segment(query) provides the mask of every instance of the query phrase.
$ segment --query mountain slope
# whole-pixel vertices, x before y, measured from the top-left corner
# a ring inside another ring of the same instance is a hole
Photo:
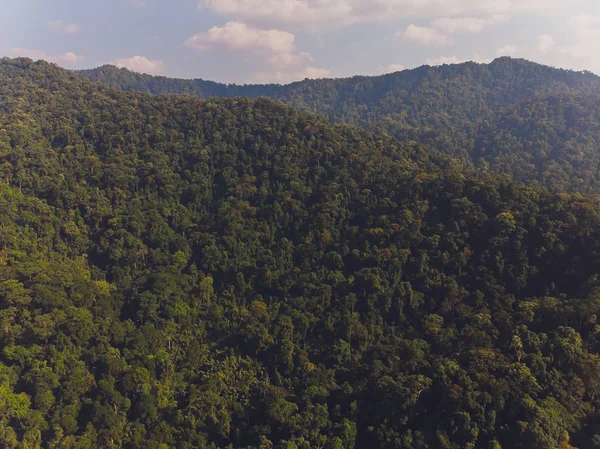
[[[507,447],[519,449],[592,448],[599,443],[600,342],[599,337],[600,210],[594,198],[541,193],[503,177],[462,172],[450,163],[429,160],[422,147],[374,137],[358,129],[328,122],[266,99],[198,100],[193,98],[120,92],[82,80],[52,65],[19,59],[0,61],[0,353],[0,441],[1,447],[128,448],[420,448]]]
[[[524,182],[531,182],[559,191],[600,191],[600,182],[597,167],[600,162],[600,133],[598,129],[600,96],[600,78],[591,74],[554,69],[522,60],[500,58],[487,65],[471,63],[438,67],[423,67],[378,77],[360,77],[330,80],[307,80],[285,86],[229,86],[198,80],[175,80],[138,74],[108,66],[79,73],[84,77],[126,90],[131,89],[155,94],[166,93],[188,94],[201,97],[220,96],[268,96],[299,108],[324,115],[331,121],[356,124],[391,135],[402,140],[413,139],[468,163],[500,173],[506,173]],[[578,115],[584,114],[583,120],[577,120]]]

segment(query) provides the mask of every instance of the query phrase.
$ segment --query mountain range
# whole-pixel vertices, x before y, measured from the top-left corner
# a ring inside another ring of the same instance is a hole
[[[431,151],[439,151],[474,167],[510,175],[516,179],[555,191],[597,193],[600,189],[598,176],[600,163],[600,77],[588,72],[575,72],[547,67],[524,60],[502,57],[489,64],[467,63],[434,67],[427,66],[376,77],[357,77],[341,79],[307,80],[287,85],[227,85],[201,80],[180,80],[139,74],[111,66],[79,72],[82,77],[124,90],[132,90],[154,94],[185,94],[201,98],[242,96],[252,98],[264,96],[281,101],[293,107],[319,114],[331,121],[359,125],[376,133],[389,135],[403,141],[410,140],[426,144]]]
[[[210,448],[281,449],[479,449],[591,449],[600,447],[600,202],[595,194],[593,161],[578,155],[581,144],[595,158],[596,76],[553,70],[520,60],[501,59],[487,66],[471,64],[414,70],[377,78],[307,81],[288,86],[240,86],[234,97],[201,99],[188,95],[149,95],[125,83],[112,88],[42,61],[0,59],[0,448],[87,449],[175,449]],[[516,180],[524,161],[539,148],[546,153],[549,175]],[[92,73],[114,73],[112,84],[119,78],[171,85],[171,81],[105,68]],[[505,167],[474,152],[499,145],[510,164]],[[294,107],[265,97],[260,89],[287,92]],[[592,171],[589,180],[566,177],[571,171],[582,175]],[[238,96],[245,89],[255,89],[255,99]],[[173,80],[172,85],[203,84]],[[581,167],[567,157],[583,158]]]

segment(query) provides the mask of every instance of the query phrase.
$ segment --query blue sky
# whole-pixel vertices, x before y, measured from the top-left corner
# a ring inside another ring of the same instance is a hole
[[[201,78],[224,82],[289,82],[303,78],[338,77],[379,74],[426,64],[433,65],[471,60],[486,62],[503,55],[522,57],[554,66],[600,73],[600,0],[103,0],[0,0],[3,13],[0,17],[0,56],[24,56],[51,61],[68,68],[89,68],[109,63],[148,73],[187,78]]]

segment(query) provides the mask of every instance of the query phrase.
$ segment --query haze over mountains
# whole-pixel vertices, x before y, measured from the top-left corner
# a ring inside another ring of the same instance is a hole
[[[426,144],[431,151],[440,151],[473,166],[511,175],[517,179],[556,191],[598,192],[600,188],[598,174],[600,159],[600,77],[586,72],[575,72],[547,67],[524,60],[502,57],[489,64],[468,63],[436,67],[424,66],[416,69],[375,77],[356,77],[343,79],[307,80],[284,86],[274,85],[227,85],[201,80],[179,80],[139,74],[109,66],[78,73],[83,77],[124,90],[133,90],[155,94],[186,94],[202,98],[243,96],[253,98],[265,96],[282,101],[294,107],[320,114],[332,121],[360,125],[379,134],[387,134],[402,140],[412,140]]]
[[[0,60],[0,447],[161,449],[224,448],[270,449],[351,448],[429,449],[442,448],[586,449],[600,447],[600,206],[596,196],[549,192],[485,170],[475,170],[435,149],[473,161],[476,147],[498,171],[518,174],[526,160],[544,178],[543,168],[563,176],[547,186],[560,190],[595,189],[597,78],[504,58],[491,64],[425,68],[382,77],[302,82],[286,87],[249,87],[276,91],[279,99],[375,130],[375,134],[264,98],[209,99],[119,91],[44,62],[21,59]],[[171,87],[171,81],[104,68],[94,74],[111,73],[113,86],[133,88],[132,79]],[[570,172],[583,176],[589,170],[589,180],[567,179]],[[488,157],[487,148],[497,148],[500,156]]]

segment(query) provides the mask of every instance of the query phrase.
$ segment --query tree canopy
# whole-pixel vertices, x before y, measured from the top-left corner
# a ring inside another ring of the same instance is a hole
[[[0,71],[0,448],[69,448],[178,449],[209,448],[286,449],[379,447],[393,449],[474,448],[548,449],[600,447],[600,205],[595,197],[542,191],[489,172],[469,170],[415,142],[403,142],[324,119],[268,99],[209,99],[118,91],[42,62],[2,59]]]
[[[426,66],[376,77],[355,77],[343,79],[308,80],[287,85],[226,85],[200,80],[179,80],[139,74],[110,66],[79,72],[81,76],[125,90],[133,90],[155,94],[183,94],[201,97],[267,96],[298,108],[320,114],[332,121],[360,125],[380,134],[427,144],[430,150],[440,151],[472,166],[498,173],[508,174],[521,181],[560,192],[600,192],[599,168],[600,164],[600,78],[596,75],[551,68],[523,60],[502,57],[489,64],[467,63],[434,67]]]

